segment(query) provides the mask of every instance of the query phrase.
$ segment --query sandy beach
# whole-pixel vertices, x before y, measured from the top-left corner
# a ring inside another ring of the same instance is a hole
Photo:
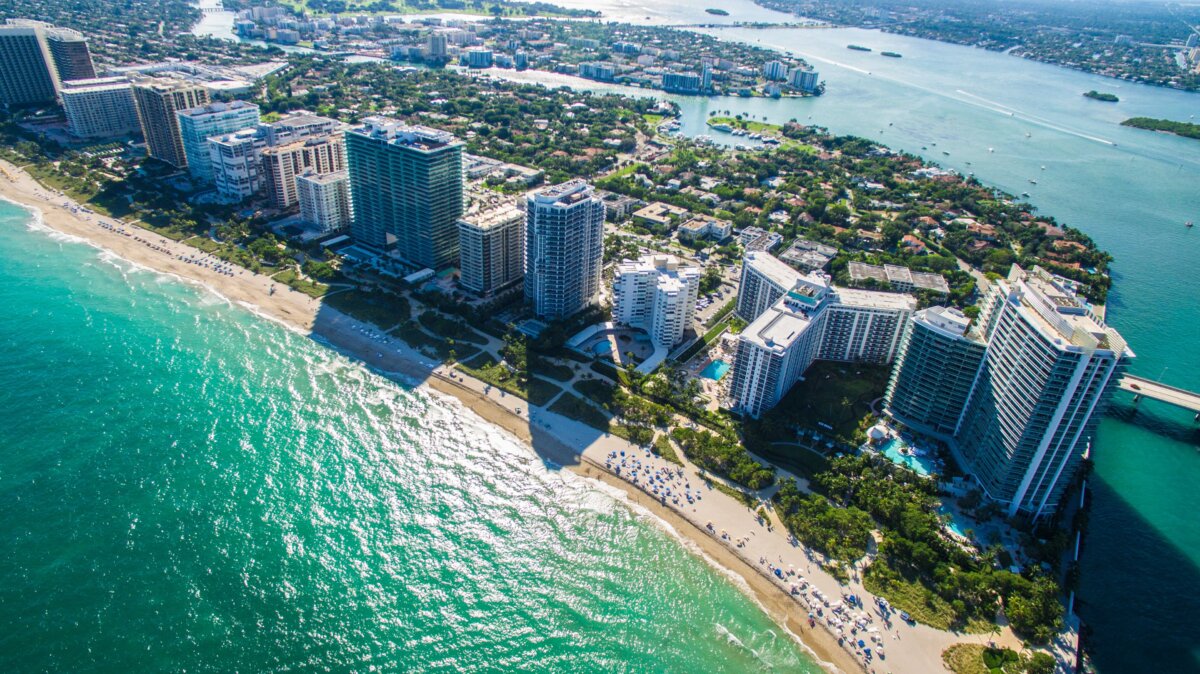
[[[45,226],[81,239],[139,265],[202,284],[223,297],[324,343],[378,370],[423,382],[431,390],[453,397],[487,421],[510,432],[547,461],[622,490],[632,507],[642,508],[664,522],[713,563],[738,575],[772,618],[798,638],[830,671],[942,672],[941,650],[955,643],[999,643],[1020,650],[1020,641],[1007,629],[1001,634],[958,635],[883,617],[857,578],[846,588],[819,567],[804,548],[793,543],[780,525],[770,528],[742,504],[714,489],[703,488],[690,463],[678,477],[678,468],[622,440],[501,393],[423,355],[398,340],[380,334],[379,328],[360,322],[286,286],[234,266],[221,265],[201,251],[134,226],[86,212],[63,195],[45,189],[20,169],[0,160],[0,196],[39,210]],[[812,592],[817,590],[835,607],[846,591],[863,599],[866,605],[853,613],[869,616],[870,622],[851,637],[849,621],[844,628],[851,645],[861,639],[877,654],[877,645],[868,641],[875,634],[887,654],[868,663],[840,642],[826,621],[833,611]],[[650,492],[668,483],[650,476],[669,476],[679,502]],[[810,628],[807,602],[822,607],[823,616]],[[806,588],[793,593],[793,586]]]

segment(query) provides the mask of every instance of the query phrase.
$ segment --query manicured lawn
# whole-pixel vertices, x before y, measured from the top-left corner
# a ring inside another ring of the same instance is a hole
[[[289,268],[271,277],[275,280],[312,297],[317,298],[324,296],[329,290],[329,286],[324,284],[300,277],[294,268]]]
[[[556,363],[543,358],[538,357],[530,360],[530,367],[532,373],[562,382],[570,381],[574,376],[574,370],[569,366]]]
[[[562,395],[548,410],[562,415],[602,431],[609,431],[609,419],[602,411],[574,394],[567,392]]]
[[[830,435],[849,444],[862,418],[870,413],[870,403],[884,394],[890,372],[886,366],[825,362],[817,362],[805,373],[803,381],[796,384],[775,409],[767,415],[771,421],[781,424],[785,427],[793,425],[816,431],[826,436]],[[823,427],[822,423],[832,426],[833,430]]]
[[[452,344],[445,338],[438,338],[431,336],[422,330],[416,323],[409,321],[395,329],[392,333],[410,345],[420,350],[443,360],[449,360],[452,354],[456,360],[468,359],[479,354],[480,350],[476,347],[466,342],[457,342]]]
[[[324,303],[329,306],[360,320],[372,323],[383,329],[387,329],[394,325],[410,318],[411,312],[408,301],[404,298],[379,291],[365,291],[357,289],[333,294],[325,298]]]
[[[470,342],[479,345],[484,345],[488,344],[488,339],[469,327],[459,318],[448,317],[434,311],[424,311],[419,317],[420,323],[434,334],[460,341]]]
[[[465,360],[458,365],[460,370],[483,381],[529,401],[532,405],[543,406],[563,390],[552,383],[535,378],[525,383],[518,374],[499,364],[489,354],[481,354],[477,357]]]

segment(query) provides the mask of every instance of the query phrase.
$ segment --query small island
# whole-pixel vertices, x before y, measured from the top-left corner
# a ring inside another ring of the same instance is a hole
[[[902,54],[892,51],[885,51],[881,52],[882,56],[894,58],[901,58]]]
[[[1120,125],[1149,130],[1160,131],[1184,137],[1200,140],[1200,124],[1181,122],[1144,117],[1135,117],[1123,121]]]
[[[1115,95],[1110,93],[1103,93],[1095,90],[1091,90],[1084,93],[1083,96],[1096,100],[1108,102],[1118,102],[1119,98]]]
[[[726,10],[718,8],[707,8],[705,11],[709,14],[719,16],[729,16],[729,12]]]
[[[847,45],[847,48],[852,50],[868,52],[872,51],[871,48],[859,45],[853,44],[849,44],[851,45]]]

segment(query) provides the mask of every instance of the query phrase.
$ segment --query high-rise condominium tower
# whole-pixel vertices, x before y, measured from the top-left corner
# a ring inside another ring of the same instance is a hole
[[[385,117],[372,117],[345,133],[345,142],[353,208],[352,236],[359,243],[381,250],[390,250],[410,265],[426,268],[440,268],[458,263],[458,219],[464,210],[462,143],[449,133],[421,126],[412,126]]]
[[[596,195],[592,186],[581,180],[573,180],[562,184],[542,189],[529,195],[526,202],[526,258],[525,295],[539,317],[553,320],[568,317],[599,300],[603,253],[603,225],[606,211],[603,200]]]

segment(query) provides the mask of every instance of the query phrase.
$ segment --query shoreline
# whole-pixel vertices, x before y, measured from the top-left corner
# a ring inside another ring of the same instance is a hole
[[[886,636],[887,658],[866,664],[841,644],[823,617],[816,620],[820,628],[805,625],[809,617],[808,599],[791,595],[788,587],[806,582],[830,601],[838,602],[845,591],[870,600],[874,597],[862,587],[859,568],[847,587],[834,580],[803,547],[791,543],[783,526],[767,527],[744,505],[710,487],[694,504],[672,506],[605,468],[608,457],[628,453],[631,460],[646,451],[577,422],[529,405],[525,400],[494,390],[448,366],[441,365],[397,339],[382,335],[381,329],[321,305],[319,301],[261,275],[230,265],[223,272],[196,261],[216,259],[196,249],[144,229],[83,211],[66,196],[49,191],[12,164],[0,160],[0,195],[41,215],[41,225],[112,253],[134,264],[204,286],[207,290],[260,316],[279,323],[380,372],[403,376],[441,395],[452,396],[484,420],[513,435],[548,463],[620,490],[631,505],[636,504],[670,528],[693,553],[698,551],[707,562],[740,578],[749,594],[772,620],[785,629],[820,666],[832,671],[942,672],[941,650],[955,643],[986,643],[992,640],[1020,650],[1020,642],[1007,629],[1000,639],[987,634],[959,635],[919,625],[875,622]],[[670,466],[646,453],[644,464]],[[781,582],[770,573],[776,569],[790,569]],[[868,635],[846,636],[850,644]]]

